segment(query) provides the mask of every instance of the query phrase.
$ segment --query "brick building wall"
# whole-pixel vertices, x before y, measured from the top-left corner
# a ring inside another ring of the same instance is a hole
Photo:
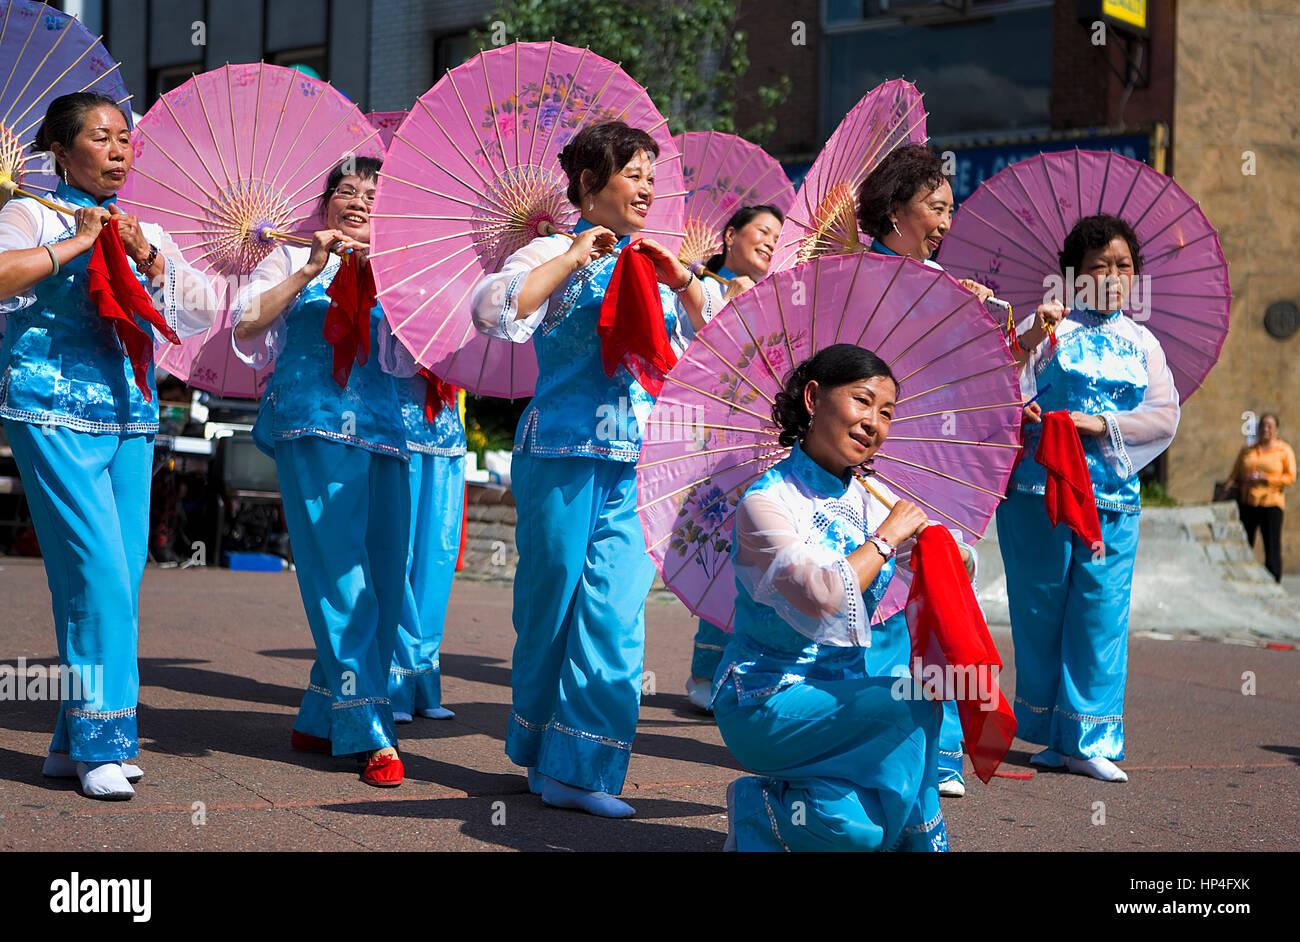
[[[818,137],[818,121],[820,74],[820,13],[818,0],[738,0],[738,28],[747,34],[750,68],[741,88],[736,111],[737,127],[743,130],[773,115],[776,120],[775,133],[764,144],[764,149],[779,160],[796,161],[810,159],[823,143]],[[772,112],[763,109],[750,89],[765,85],[776,85],[783,74],[791,77],[792,89],[786,101]],[[804,45],[794,45],[795,23],[804,24]]]

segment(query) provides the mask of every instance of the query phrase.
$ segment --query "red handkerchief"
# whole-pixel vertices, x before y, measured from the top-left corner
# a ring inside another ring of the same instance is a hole
[[[987,784],[1009,748],[1017,730],[1013,710],[1001,692],[997,680],[1002,664],[974,595],[955,540],[945,528],[931,524],[918,537],[910,559],[914,574],[905,614],[911,635],[914,664],[920,659],[922,678],[931,687],[937,696],[957,701],[965,748],[978,777]]]
[[[1053,527],[1064,521],[1088,546],[1097,547],[1102,541],[1099,519],[1089,472],[1078,432],[1068,412],[1056,411],[1042,414],[1042,435],[1034,459],[1047,469],[1045,500],[1047,513]]]
[[[88,265],[88,291],[102,317],[112,320],[117,334],[131,362],[135,384],[147,403],[153,400],[148,384],[147,369],[153,358],[153,337],[139,326],[132,315],[139,316],[155,327],[170,343],[180,344],[179,337],[153,305],[152,298],[139,281],[126,255],[116,219],[111,219],[102,229],[95,242]]]
[[[444,382],[438,377],[426,368],[421,368],[418,373],[426,379],[426,394],[424,408],[426,420],[433,423],[445,404],[449,406],[454,404],[458,390],[455,386]]]
[[[621,362],[652,396],[658,396],[662,389],[664,378],[677,361],[668,339],[654,264],[645,254],[633,250],[633,242],[621,251],[602,302],[598,330],[601,341],[602,363],[606,375],[611,377]]]
[[[356,262],[345,256],[326,293],[332,301],[326,314],[323,334],[334,350],[332,369],[334,379],[341,387],[346,386],[354,362],[364,365],[368,361],[370,338],[370,313],[376,302],[376,290],[369,261]]]

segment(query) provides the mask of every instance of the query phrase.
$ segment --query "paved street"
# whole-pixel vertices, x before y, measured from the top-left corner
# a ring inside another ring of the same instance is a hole
[[[503,754],[512,641],[509,586],[467,581],[455,585],[442,657],[445,705],[457,712],[453,721],[420,720],[399,729],[408,778],[398,790],[378,790],[361,783],[352,761],[290,752],[289,732],[313,654],[294,575],[148,569],[141,598],[141,760],[147,775],[130,803],[96,803],[79,796],[74,781],[45,781],[39,771],[55,716],[51,702],[0,702],[0,848],[7,850],[347,850],[720,850],[725,836],[724,790],[739,772],[710,719],[693,711],[682,691],[695,621],[674,599],[656,594],[647,606],[647,670],[656,691],[644,698],[625,796],[638,812],[632,820],[608,821],[544,807]],[[1131,644],[1127,710],[1129,784],[1116,786],[1062,773],[998,779],[984,787],[968,773],[968,796],[943,803],[953,850],[1294,850],[1300,843],[1300,652],[1222,643],[1133,639]],[[48,594],[40,559],[0,558],[0,664],[56,664]],[[1029,745],[1017,741],[1004,770],[1028,773]],[[1014,689],[1010,637],[994,629],[1006,663],[1003,690]]]

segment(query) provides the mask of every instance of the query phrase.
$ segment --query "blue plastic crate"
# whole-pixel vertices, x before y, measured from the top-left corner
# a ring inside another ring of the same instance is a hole
[[[223,561],[228,568],[235,571],[272,572],[281,572],[285,567],[283,559],[275,555],[260,553],[237,552],[223,553]]]

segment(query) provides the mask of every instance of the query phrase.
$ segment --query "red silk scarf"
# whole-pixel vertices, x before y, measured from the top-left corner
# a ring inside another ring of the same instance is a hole
[[[979,778],[987,784],[1010,747],[1016,731],[1015,715],[996,682],[1002,663],[977,602],[955,540],[945,528],[931,524],[918,537],[910,559],[914,575],[906,609],[906,617],[911,635],[913,658],[921,661],[923,677],[943,677],[945,681],[932,687],[937,697],[956,699],[966,751]]]
[[[1090,476],[1078,432],[1068,412],[1055,411],[1042,414],[1042,434],[1034,459],[1046,468],[1045,503],[1048,516],[1053,527],[1064,521],[1090,547],[1099,547],[1102,542],[1099,519]]]
[[[370,344],[370,314],[376,302],[376,289],[368,260],[357,262],[345,257],[326,292],[331,301],[324,321],[323,334],[334,350],[332,369],[333,377],[339,386],[346,386],[354,362],[363,365],[368,361]]]
[[[446,383],[426,368],[421,368],[418,373],[426,379],[426,394],[424,408],[426,420],[432,423],[445,405],[449,406],[454,404],[458,390],[456,386]]]
[[[612,377],[620,362],[653,397],[660,394],[665,376],[677,361],[668,339],[654,263],[644,253],[633,250],[634,242],[621,251],[602,302],[598,327],[601,344],[602,364],[606,375]]]
[[[141,284],[127,258],[118,228],[118,219],[110,219],[96,239],[88,265],[88,291],[101,316],[111,321],[131,363],[135,383],[147,403],[152,401],[147,372],[154,350],[153,337],[139,326],[132,315],[140,317],[156,328],[170,343],[180,344],[179,337],[153,305],[153,299]]]

